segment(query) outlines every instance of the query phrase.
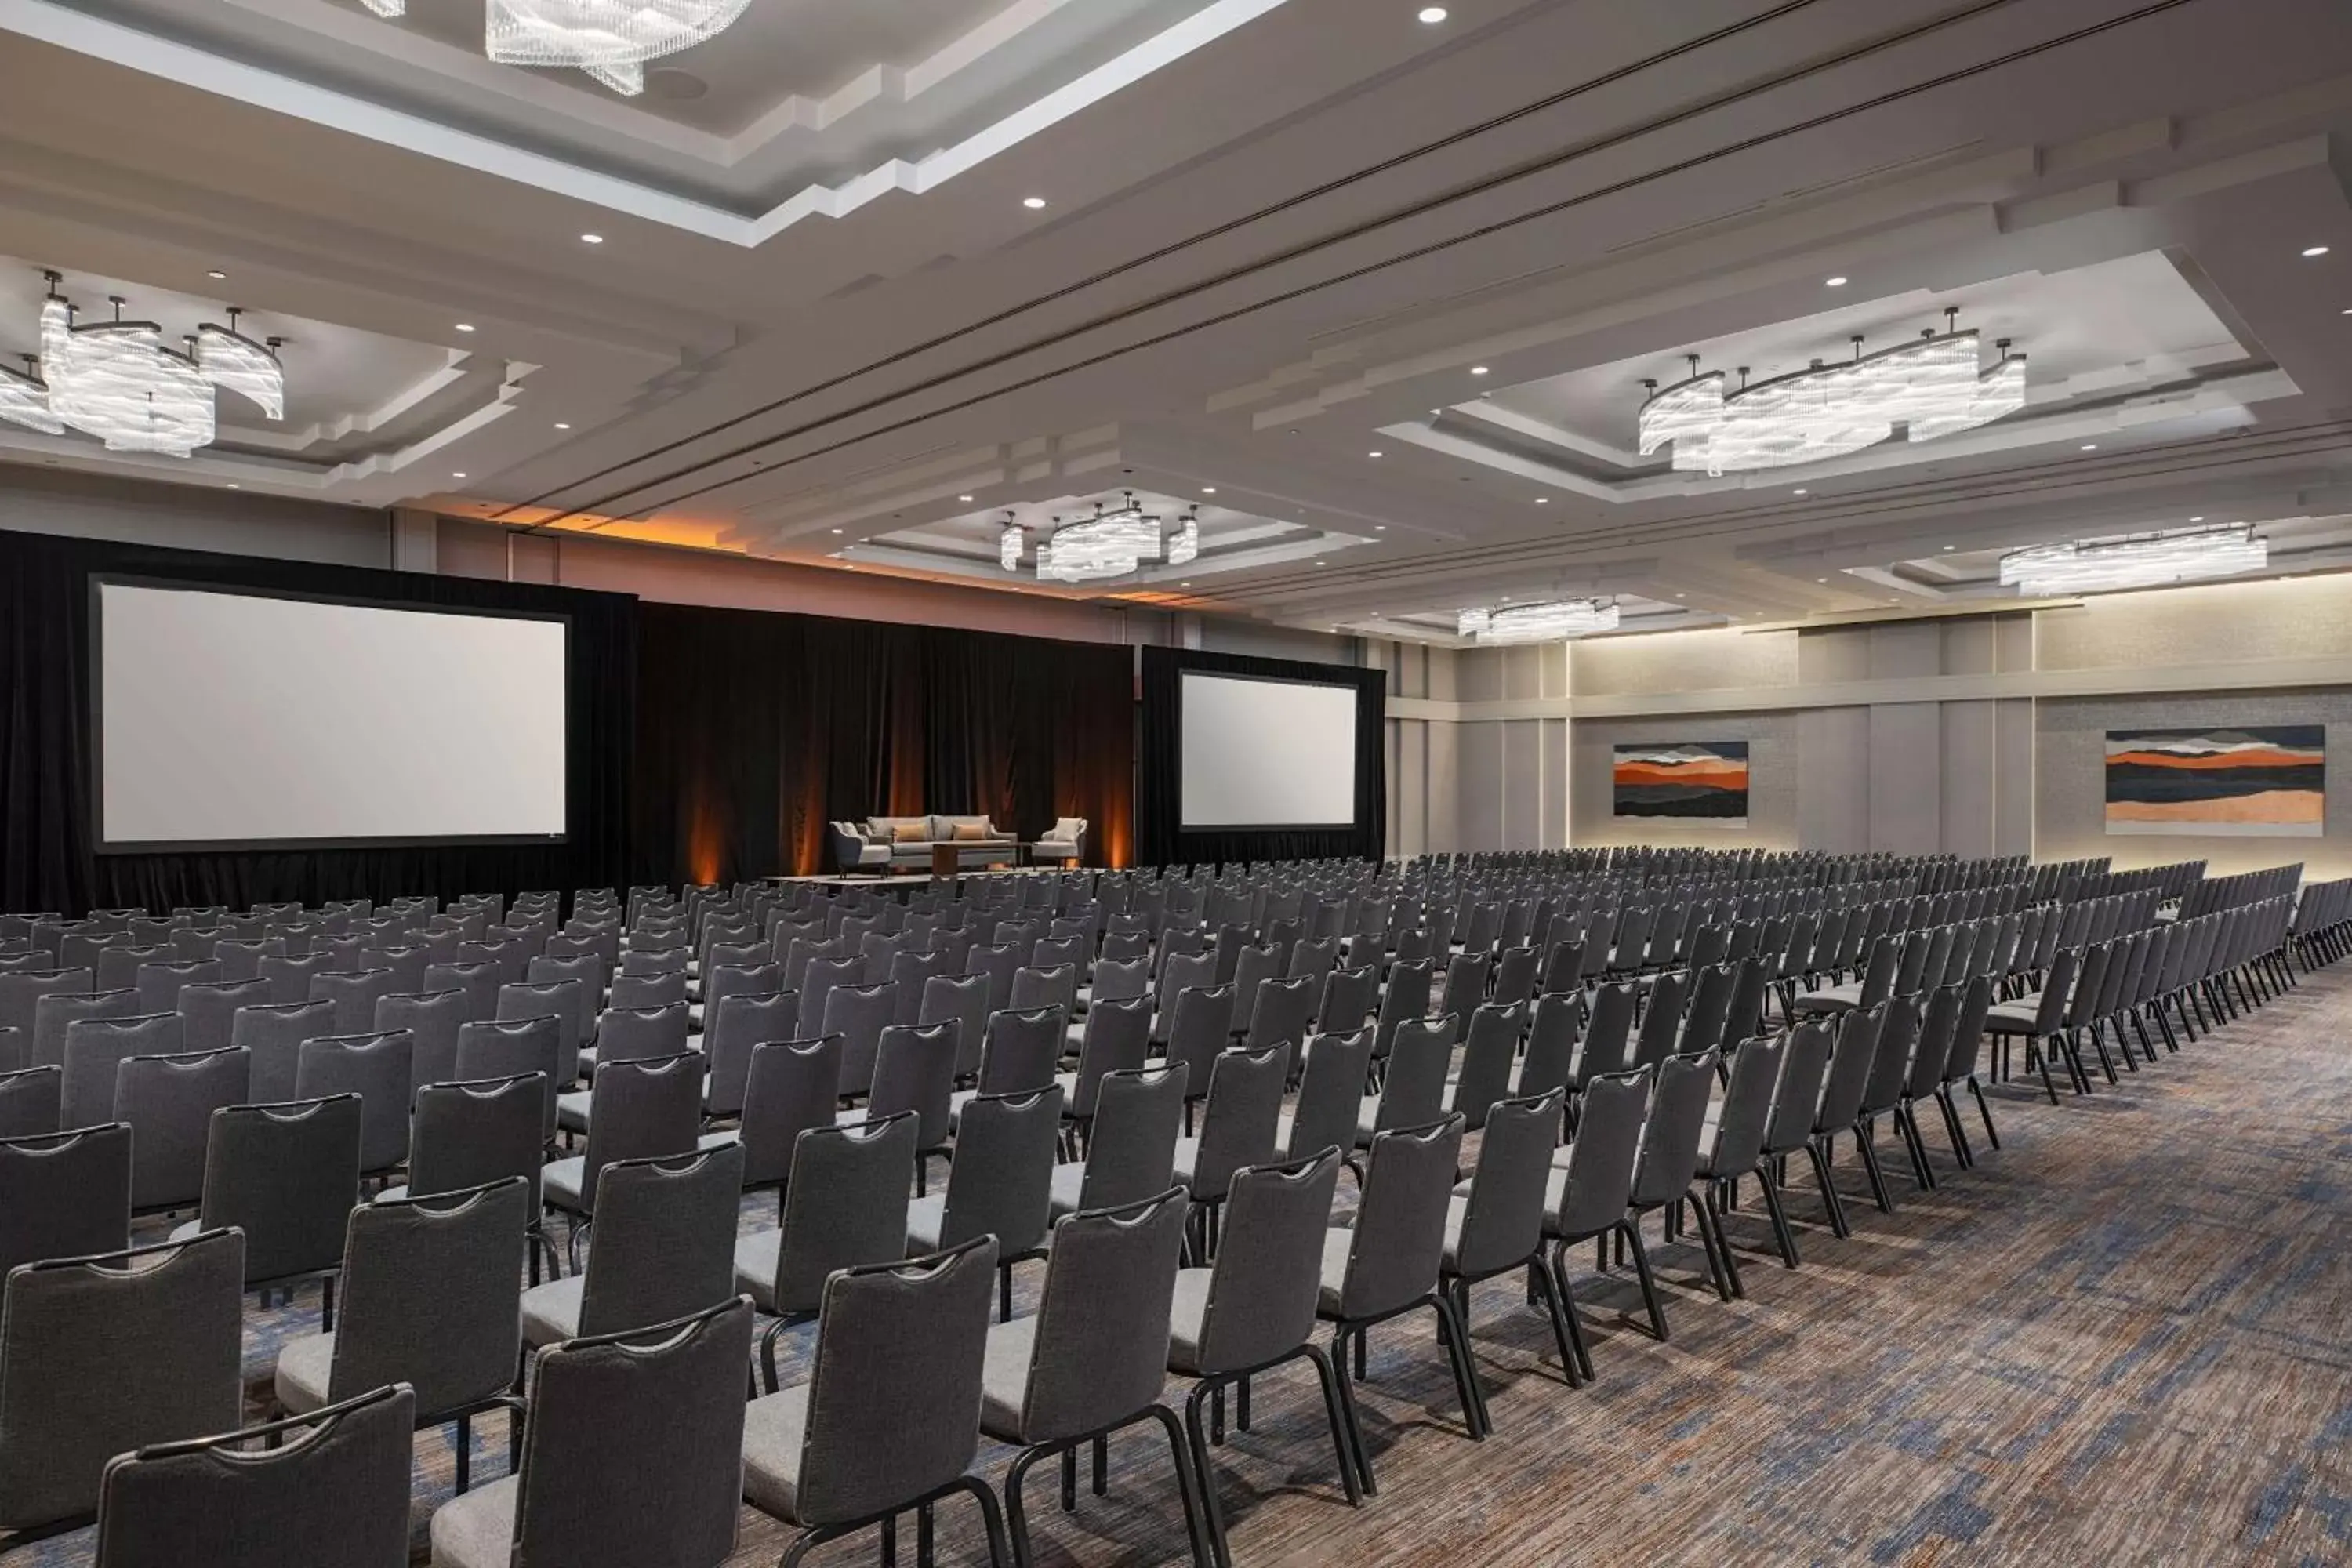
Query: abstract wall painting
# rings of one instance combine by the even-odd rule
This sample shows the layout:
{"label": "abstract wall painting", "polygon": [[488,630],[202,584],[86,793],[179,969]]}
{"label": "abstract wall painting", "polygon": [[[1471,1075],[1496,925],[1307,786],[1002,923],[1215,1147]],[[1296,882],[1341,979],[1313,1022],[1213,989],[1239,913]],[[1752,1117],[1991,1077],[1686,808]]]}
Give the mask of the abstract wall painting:
{"label": "abstract wall painting", "polygon": [[1746,741],[1660,746],[1620,745],[1613,748],[1613,809],[1615,816],[1675,820],[1704,826],[1746,827],[1748,819],[1748,744]]}
{"label": "abstract wall painting", "polygon": [[2325,830],[2326,726],[2296,725],[2206,729],[2111,731],[2105,736],[2105,831],[2110,834],[2226,836],[2322,837]]}

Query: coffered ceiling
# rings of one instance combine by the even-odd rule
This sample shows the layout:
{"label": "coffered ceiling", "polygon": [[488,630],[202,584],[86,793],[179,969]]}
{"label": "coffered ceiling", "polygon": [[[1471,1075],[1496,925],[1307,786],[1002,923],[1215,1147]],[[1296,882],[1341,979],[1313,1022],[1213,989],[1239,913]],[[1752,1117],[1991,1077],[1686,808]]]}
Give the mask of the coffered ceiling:
{"label": "coffered ceiling", "polygon": [[[658,63],[642,97],[480,58],[478,0],[415,0],[399,23],[337,0],[0,0],[0,215],[13,267],[237,304],[295,323],[289,384],[316,343],[306,426],[330,427],[422,379],[457,374],[469,390],[366,443],[290,452],[240,439],[144,471],[489,518],[520,528],[598,531],[1025,592],[1196,606],[1297,626],[1449,641],[1460,608],[1548,595],[1615,595],[1630,628],[1932,607],[1986,594],[1998,550],[2224,516],[2272,532],[2274,570],[2336,570],[2352,497],[2352,9],[2322,0],[1464,0],[1426,26],[1417,0],[759,0],[722,39]],[[1711,478],[1636,452],[1642,385],[1702,368],[1761,378],[1947,326],[2028,354],[2027,408],[1964,436],[1885,443],[1811,466]],[[1109,582],[1063,585],[999,565],[994,539],[1007,515],[1037,528],[1131,489],[1151,508],[1200,508],[1201,558]],[[87,442],[9,436],[8,456],[106,468]],[[19,303],[38,282],[0,288],[0,348],[17,347]]]}

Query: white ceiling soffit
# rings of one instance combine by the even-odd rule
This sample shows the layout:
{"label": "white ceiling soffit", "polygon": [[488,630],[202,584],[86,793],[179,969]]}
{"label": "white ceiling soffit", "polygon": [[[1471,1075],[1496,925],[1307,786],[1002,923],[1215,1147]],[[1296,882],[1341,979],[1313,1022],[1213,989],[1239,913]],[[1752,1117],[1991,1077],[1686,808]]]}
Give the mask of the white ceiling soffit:
{"label": "white ceiling soffit", "polygon": [[[760,103],[747,91],[728,93],[751,118],[731,132],[698,128],[641,100],[617,99],[574,72],[542,73],[494,64],[461,44],[327,0],[0,0],[0,29],[339,131],[715,240],[754,248],[811,216],[841,217],[893,191],[919,195],[1105,100],[1285,4],[1286,0],[1017,0],[973,8],[970,28],[904,67],[861,55],[856,38],[835,38],[837,77],[814,97],[793,91]],[[740,23],[729,40],[701,52],[738,58]]]}

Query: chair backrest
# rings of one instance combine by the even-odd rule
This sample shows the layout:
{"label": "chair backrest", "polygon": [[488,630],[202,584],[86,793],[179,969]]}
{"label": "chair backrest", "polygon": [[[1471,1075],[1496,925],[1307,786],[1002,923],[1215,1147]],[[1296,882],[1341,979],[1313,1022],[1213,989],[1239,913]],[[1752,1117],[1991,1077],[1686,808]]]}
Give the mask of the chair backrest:
{"label": "chair backrest", "polygon": [[1897,1003],[1892,996],[1872,1007],[1852,1009],[1842,1018],[1815,1118],[1814,1131],[1824,1134],[1843,1131],[1854,1123],[1864,1100],[1875,1058],[1878,1037]]}
{"label": "chair backrest", "polygon": [[[463,991],[452,990],[435,993],[393,993],[377,1000],[373,1027],[377,1033],[405,1032],[410,1039],[411,1098],[426,1084],[448,1081],[457,1077],[457,1041],[466,1021],[467,997]],[[260,1064],[257,1061],[257,1086],[260,1079]]]}
{"label": "chair backrest", "polygon": [[1601,984],[1592,994],[1587,1022],[1577,1053],[1579,1075],[1584,1078],[1621,1071],[1637,1064],[1630,1060],[1633,1034],[1640,990],[1632,981]]}
{"label": "chair backrest", "polygon": [[1775,1155],[1791,1152],[1802,1147],[1810,1138],[1820,1105],[1833,1045],[1832,1026],[1828,1020],[1813,1019],[1800,1024],[1786,1037],[1780,1077],[1764,1140],[1763,1152]]}
{"label": "chair backrest", "polygon": [[875,984],[838,984],[830,991],[824,1015],[825,1034],[841,1036],[843,1044],[839,1092],[844,1095],[866,1094],[872,1087],[882,1031],[890,1026],[897,1009],[896,984],[885,981]]}
{"label": "chair backrest", "polygon": [[[176,1012],[76,1018],[65,1031],[60,1115],[66,1126],[93,1125],[114,1118],[120,1064],[135,1056],[176,1054],[180,1049],[183,1030]],[[44,1007],[66,998],[47,998]]]}
{"label": "chair backrest", "polygon": [[[75,988],[89,989],[93,985],[100,989],[136,988],[138,970],[148,964],[172,962],[176,954],[169,942],[151,944],[113,944],[98,950],[91,971],[95,979]],[[259,960],[257,956],[254,972],[259,973]],[[222,978],[230,977],[225,965]]]}
{"label": "chair backrest", "polygon": [[1633,1173],[1642,1152],[1642,1130],[1649,1120],[1649,1092],[1657,1069],[1635,1068],[1628,1072],[1609,1072],[1585,1085],[1585,1100],[1576,1120],[1576,1142],[1569,1149],[1569,1163],[1545,1221],[1545,1230],[1568,1241],[1583,1241],[1620,1224],[1633,1197]]}
{"label": "chair backrest", "polygon": [[233,1018],[230,1043],[247,1048],[250,1058],[249,1098],[261,1104],[296,1099],[300,1049],[308,1040],[334,1035],[335,1004],[326,1000],[271,1003],[241,1007]]}
{"label": "chair backrest", "polygon": [[[112,1457],[149,1445],[230,1431],[239,1421],[243,1393],[240,1373],[243,1240],[233,1231],[207,1231],[189,1239],[98,1256],[38,1262],[12,1271],[0,1299],[0,1528],[30,1529],[92,1513],[98,1505],[103,1471]],[[740,1401],[742,1373],[738,1368],[734,1387]]]}
{"label": "chair backrest", "polygon": [[842,1046],[839,1036],[816,1039],[771,1042],[753,1047],[747,1069],[740,1137],[745,1158],[744,1182],[748,1187],[782,1186],[791,1173],[796,1142],[803,1131],[835,1125]]}
{"label": "chair backrest", "polygon": [[605,962],[600,953],[590,952],[572,953],[544,953],[530,960],[524,974],[527,982],[543,984],[567,979],[580,982],[578,1028],[578,1037],[584,1040],[593,1030],[596,1017],[604,1004],[604,993],[608,983]]}
{"label": "chair backrest", "polygon": [[362,1110],[359,1095],[346,1093],[288,1104],[226,1106],[212,1112],[199,1210],[205,1228],[238,1228],[246,1237],[247,1285],[308,1276],[333,1268],[341,1258],[346,1218],[357,1199],[361,1172]]}
{"label": "chair backrest", "polygon": [[1406,1021],[1422,1019],[1429,1013],[1433,970],[1431,959],[1400,961],[1391,966],[1378,1015],[1374,1046],[1375,1060],[1385,1060],[1392,1049],[1396,1032]]}
{"label": "chair backrest", "polygon": [[[93,970],[86,967],[52,967],[0,973],[0,1027],[32,1028],[38,999],[45,995],[90,993],[99,984]],[[105,987],[110,990],[124,987]]]}
{"label": "chair backrest", "polygon": [[749,1300],[722,1295],[706,1309],[618,1332],[591,1334],[545,1347],[536,1356],[531,1414],[521,1457],[510,1568],[636,1568],[719,1564],[735,1548],[741,1505],[745,1378],[754,1315]]}
{"label": "chair backrest", "polygon": [[396,973],[387,969],[320,972],[310,976],[310,997],[331,1001],[335,1006],[335,1032],[339,1035],[356,1035],[372,1028],[377,999],[401,989]]}
{"label": "chair backrest", "polygon": [[1212,1063],[1230,1046],[1235,993],[1234,985],[1194,985],[1175,993],[1172,1022],[1166,1034],[1166,1061],[1186,1067],[1191,1095],[1195,1099],[1205,1096]]}
{"label": "chair backrest", "polygon": [[450,961],[428,965],[419,989],[427,992],[453,989],[464,990],[467,998],[467,1018],[470,1023],[495,1019],[499,989],[506,983],[505,971],[498,964],[478,961]]}
{"label": "chair backrest", "polygon": [[1009,1258],[1032,1252],[1044,1239],[1050,1219],[1051,1184],[1058,1143],[1062,1100],[1059,1087],[1021,1094],[975,1097],[962,1107],[939,1238],[942,1247],[954,1247],[985,1235],[996,1237],[1002,1256]]}
{"label": "chair backrest", "polygon": [[1221,1053],[1213,1063],[1210,1090],[1201,1121],[1198,1149],[1190,1184],[1195,1202],[1222,1200],[1235,1171],[1275,1161],[1279,1119],[1291,1053],[1288,1046],[1277,1045],[1255,1051],[1236,1049]]}
{"label": "chair backrest", "polygon": [[131,1156],[131,1132],[126,1123],[108,1123],[100,1126],[0,1140],[0,1279],[23,1263],[123,1250],[130,1245]]}
{"label": "chair backrest", "polygon": [[909,1184],[917,1152],[918,1122],[910,1112],[863,1123],[810,1129],[799,1136],[785,1189],[782,1225],[773,1286],[776,1310],[788,1314],[814,1311],[823,1299],[827,1277],[839,1269],[879,1262],[894,1262],[905,1257]]}
{"label": "chair backrest", "polygon": [[1286,979],[1266,979],[1259,984],[1249,1016],[1245,1041],[1249,1049],[1260,1050],[1282,1045],[1295,1050],[1304,1041],[1321,990],[1320,976],[1304,974]]}
{"label": "chair backrest", "polygon": [[545,1017],[516,1021],[472,1021],[461,1026],[456,1070],[459,1081],[508,1078],[523,1073],[540,1073],[543,1087],[543,1141],[551,1141],[555,1133],[556,1097],[561,1086],[556,1078],[560,1043],[559,1028],[552,1020]]}
{"label": "chair backrest", "polygon": [[1138,958],[1128,962],[1106,961],[1097,964],[1092,976],[1090,1005],[1108,1001],[1148,997],[1151,992],[1148,959]]}
{"label": "chair backrest", "polygon": [[[596,1222],[583,1285],[580,1327],[583,1335],[618,1333],[701,1310],[727,1299],[733,1289],[733,1253],[741,1194],[743,1154],[740,1145],[730,1143],[678,1157],[618,1161],[605,1165],[597,1181],[594,1202]],[[737,1364],[735,1389],[740,1401],[744,1370]]]}
{"label": "chair backrest", "polygon": [[1280,1157],[1288,1160],[1301,1159],[1329,1146],[1346,1152],[1352,1147],[1371,1066],[1372,1029],[1367,1025],[1349,1033],[1321,1032],[1304,1044],[1305,1058],[1287,1143]]}
{"label": "chair backrest", "polygon": [[61,1130],[61,1100],[62,1068],[46,1065],[35,1067],[18,1066],[0,1074],[0,1139],[47,1134]]}
{"label": "chair backrest", "polygon": [[1898,1088],[1899,1097],[1914,1100],[1933,1094],[1940,1083],[1943,1066],[1949,1055],[1966,988],[1965,983],[1951,983],[1938,988],[1925,998],[1920,1027],[1914,1041],[1903,1083]]}
{"label": "chair backrest", "polygon": [[1081,1038],[1077,1073],[1067,1110],[1072,1118],[1084,1119],[1093,1116],[1098,1087],[1105,1073],[1143,1067],[1150,1047],[1150,1005],[1149,997],[1138,994],[1119,999],[1097,998],[1088,1010]]}
{"label": "chair backrest", "polygon": [[1546,1215],[1551,1156],[1558,1143],[1566,1090],[1558,1087],[1537,1096],[1503,1101],[1490,1108],[1451,1265],[1453,1271],[1475,1279],[1531,1258],[1539,1251]]}
{"label": "chair backrest", "polygon": [[1066,1039],[1066,1010],[1057,1003],[1027,1011],[1002,1010],[990,1016],[979,1076],[979,1091],[985,1093],[1011,1093],[1041,1088],[1052,1082]]}
{"label": "chair backrest", "polygon": [[787,990],[761,993],[734,993],[707,1005],[702,1047],[709,1068],[705,1106],[712,1116],[732,1116],[742,1110],[752,1050],[758,1046],[793,1038],[798,1018],[798,995]]}
{"label": "chair backrest", "polygon": [[222,978],[218,963],[209,959],[191,961],[142,964],[134,983],[143,1010],[152,1014],[175,1011],[179,991],[188,984],[216,981]]}
{"label": "chair backrest", "polygon": [[533,1214],[530,1183],[518,1176],[457,1191],[359,1205],[349,1214],[328,1397],[340,1401],[389,1383],[405,1383],[415,1390],[422,1417],[473,1406],[511,1385],[520,1345],[519,1257]]}
{"label": "chair backrest", "polygon": [[306,1041],[301,1047],[296,1086],[296,1095],[303,1100],[353,1093],[365,1103],[361,1152],[362,1169],[371,1174],[388,1171],[405,1162],[409,1152],[410,1114],[414,1091],[413,1039],[403,1030],[378,1034],[325,1037]]}
{"label": "chair backrest", "polygon": [[1380,1097],[1374,1131],[1425,1125],[1444,1116],[1446,1081],[1459,1026],[1459,1016],[1450,1013],[1437,1019],[1411,1019],[1402,1024],[1394,1036]]}
{"label": "chair backrest", "polygon": [[1056,1227],[1034,1330],[1021,1408],[1020,1440],[1037,1444],[1077,1436],[1129,1418],[1157,1400],[1164,1382],[1171,1301],[1183,1241],[1186,1205],[1181,1190],[1170,1188],[1133,1205],[1082,1211]]}
{"label": "chair backrest", "polygon": [[1175,1151],[1190,1082],[1190,1068],[1183,1063],[1117,1070],[1102,1079],[1076,1205],[1081,1209],[1125,1206],[1164,1190],[1172,1179]]}
{"label": "chair backrest", "polygon": [[1672,1056],[1658,1064],[1656,1084],[1636,1166],[1633,1202],[1645,1207],[1672,1202],[1687,1193],[1696,1173],[1707,1105],[1713,1089],[1719,1053],[1712,1051]]}
{"label": "chair backrest", "polygon": [[1717,1177],[1734,1177],[1753,1172],[1761,1157],[1787,1051],[1788,1037],[1775,1036],[1748,1037],[1726,1053],[1729,1070],[1708,1163],[1709,1173]]}
{"label": "chair backrest", "polygon": [[997,1253],[991,1238],[920,1258],[846,1268],[825,1281],[793,1513],[805,1525],[849,1522],[921,1499],[967,1473],[976,1452],[982,1376]]}
{"label": "chair backrest", "polygon": [[1992,1003],[1993,976],[1979,973],[1967,984],[1948,1041],[1948,1045],[1937,1076],[1943,1083],[1959,1082],[1972,1077],[1977,1070],[1985,1023]]}
{"label": "chair backrest", "polygon": [[530,1213],[538,1214],[542,1151],[546,1142],[544,1074],[531,1071],[498,1078],[436,1083],[418,1090],[415,1105],[408,1195],[418,1198],[467,1190],[511,1176],[521,1176],[529,1183]]}
{"label": "chair backrest", "polygon": [[1464,1116],[1466,1125],[1473,1130],[1484,1127],[1488,1109],[1508,1095],[1519,1036],[1529,1010],[1525,1004],[1507,1005],[1482,1004],[1472,1013],[1458,1077],[1451,1093],[1448,1110]]}
{"label": "chair backrest", "polygon": [[298,1417],[225,1435],[148,1447],[112,1458],[102,1475],[96,1560],[100,1568],[180,1568],[185,1564],[247,1562],[334,1563],[344,1568],[403,1568],[409,1557],[410,1478],[416,1404],[410,1389],[380,1385],[359,1397]]}
{"label": "chair backrest", "polygon": [[257,978],[241,981],[220,981],[194,984],[182,988],[176,1006],[181,1016],[183,1048],[192,1051],[216,1049],[233,1043],[235,1017],[239,1009],[268,1003],[272,994],[268,984]]}
{"label": "chair backrest", "polygon": [[1379,992],[1379,972],[1375,965],[1368,963],[1353,968],[1335,968],[1326,974],[1314,1013],[1315,1027],[1324,1033],[1351,1033],[1368,1024],[1377,1005]]}
{"label": "chair backrest", "polygon": [[494,1017],[503,1021],[519,1020],[549,1016],[557,1019],[559,1034],[559,1074],[567,1080],[578,1072],[581,1048],[584,1038],[581,1025],[581,982],[569,979],[545,982],[511,982],[499,986]]}
{"label": "chair backrest", "polygon": [[983,974],[934,974],[924,980],[915,1021],[924,1024],[950,1021],[958,1023],[958,1078],[971,1078],[979,1071],[988,1020],[989,978]]}
{"label": "chair backrest", "polygon": [[[1339,1289],[1335,1316],[1343,1319],[1374,1318],[1394,1313],[1434,1290],[1445,1247],[1448,1212],[1458,1173],[1465,1122],[1458,1113],[1428,1126],[1381,1132],[1372,1140]],[[1535,1216],[1539,1222],[1541,1189],[1538,1177]]]}
{"label": "chair backrest", "polygon": [[1518,1098],[1538,1095],[1550,1088],[1568,1088],[1576,1082],[1576,1049],[1584,1013],[1583,998],[1577,993],[1548,993],[1536,997],[1529,1006],[1529,1019],[1513,1090]]}
{"label": "chair backrest", "polygon": [[1205,1375],[1265,1364],[1297,1349],[1313,1331],[1319,1298],[1322,1249],[1340,1163],[1339,1152],[1327,1151],[1306,1162],[1250,1167],[1235,1172],[1227,1189],[1223,1226],[1207,1291],[1193,1364],[1182,1370]]}
{"label": "chair backrest", "polygon": [[209,1122],[215,1110],[248,1100],[249,1059],[241,1047],[208,1053],[132,1057],[121,1063],[115,1100],[116,1117],[133,1130],[132,1202],[137,1211],[193,1206],[201,1198]]}
{"label": "chair backrest", "polygon": [[918,1148],[926,1151],[941,1148],[948,1141],[957,1053],[956,1024],[950,1022],[929,1025],[890,1025],[882,1029],[867,1110],[870,1116],[879,1118],[911,1110],[918,1118]]}
{"label": "chair backrest", "polygon": [[615,975],[610,984],[606,999],[607,1008],[637,1010],[685,1005],[688,1000],[688,977],[682,969],[650,974],[625,973]]}
{"label": "chair backrest", "polygon": [[592,1197],[597,1193],[600,1172],[615,1162],[680,1156],[695,1151],[701,1122],[704,1062],[698,1052],[682,1051],[671,1057],[600,1062],[593,1085],[588,1133],[583,1157],[582,1194]]}
{"label": "chair backrest", "polygon": [[600,1063],[673,1056],[687,1048],[689,1027],[688,1005],[683,999],[647,1006],[608,1006],[600,1016],[597,1036],[597,1059]]}
{"label": "chair backrest", "polygon": [[1685,972],[1671,971],[1658,974],[1653,983],[1634,1041],[1632,1065],[1655,1065],[1676,1051],[1684,1003],[1689,992],[1689,979]]}

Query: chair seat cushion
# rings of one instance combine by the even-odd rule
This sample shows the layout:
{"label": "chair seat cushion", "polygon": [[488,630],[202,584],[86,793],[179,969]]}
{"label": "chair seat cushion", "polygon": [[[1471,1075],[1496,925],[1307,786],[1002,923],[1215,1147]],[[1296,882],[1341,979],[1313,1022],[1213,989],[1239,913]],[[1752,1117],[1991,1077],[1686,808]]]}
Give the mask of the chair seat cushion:
{"label": "chair seat cushion", "polygon": [[1201,1353],[1213,1269],[1206,1268],[1184,1268],[1178,1270],[1171,1300],[1169,1363],[1171,1370],[1187,1375],[1201,1375],[1213,1370],[1202,1365]]}
{"label": "chair seat cushion", "polygon": [[788,1522],[797,1523],[796,1500],[808,1415],[809,1385],[802,1384],[753,1400],[745,1409],[743,1446],[743,1496],[763,1512]]}
{"label": "chair seat cushion", "polygon": [[431,1518],[430,1533],[432,1568],[506,1568],[512,1561],[513,1537],[520,1498],[520,1478],[509,1477],[475,1487],[438,1508]]}
{"label": "chair seat cushion", "polygon": [[778,1228],[757,1231],[738,1239],[734,1256],[736,1289],[750,1296],[760,1311],[773,1315],[779,1311],[775,1292],[776,1273],[781,1255],[782,1229]]}
{"label": "chair seat cushion", "polygon": [[1443,1250],[1443,1268],[1448,1270],[1457,1269],[1469,1198],[1465,1191],[1449,1197]]}
{"label": "chair seat cushion", "polygon": [[988,1333],[982,1373],[982,1431],[990,1436],[1009,1443],[1025,1442],[1023,1416],[1038,1316],[1034,1314],[991,1326]]}
{"label": "chair seat cushion", "polygon": [[274,1380],[277,1399],[289,1414],[304,1415],[327,1405],[334,1346],[334,1334],[322,1333],[291,1338],[281,1347],[276,1363]]}
{"label": "chair seat cushion", "polygon": [[578,1336],[585,1275],[576,1274],[567,1278],[549,1281],[524,1290],[521,1300],[523,1338],[530,1345],[537,1347]]}
{"label": "chair seat cushion", "polygon": [[1378,1093],[1362,1097],[1357,1126],[1357,1143],[1359,1147],[1370,1148],[1377,1126],[1381,1098]]}
{"label": "chair seat cushion", "polygon": [[560,1130],[583,1133],[589,1130],[592,1092],[587,1090],[561,1092],[557,1098],[557,1125]]}
{"label": "chair seat cushion", "polygon": [[542,1197],[546,1204],[577,1213],[587,1213],[582,1195],[585,1179],[585,1157],[582,1155],[549,1163],[541,1170]]}
{"label": "chair seat cushion", "polygon": [[2039,1019],[2040,999],[2038,994],[1996,1005],[1988,1010],[1984,1026],[1987,1032],[2004,1034],[2032,1034]]}
{"label": "chair seat cushion", "polygon": [[1798,1015],[1826,1015],[1848,1011],[1858,1005],[1861,989],[1859,985],[1848,984],[1822,988],[1819,991],[1796,995],[1793,1007]]}
{"label": "chair seat cushion", "polygon": [[939,1250],[943,1228],[945,1194],[931,1194],[908,1200],[907,1226],[908,1253],[910,1258]]}
{"label": "chair seat cushion", "polygon": [[[1184,1187],[1189,1192],[1192,1192],[1201,1149],[1201,1140],[1197,1137],[1180,1137],[1176,1142],[1174,1149],[1173,1177],[1176,1184]],[[1222,1193],[1212,1196],[1223,1197]]]}
{"label": "chair seat cushion", "polygon": [[1082,1194],[1086,1166],[1083,1162],[1055,1164],[1050,1178],[1049,1214],[1056,1220],[1077,1212]]}
{"label": "chair seat cushion", "polygon": [[1321,1277],[1318,1312],[1326,1317],[1336,1317],[1339,1314],[1354,1232],[1347,1228],[1327,1228],[1321,1257]]}

